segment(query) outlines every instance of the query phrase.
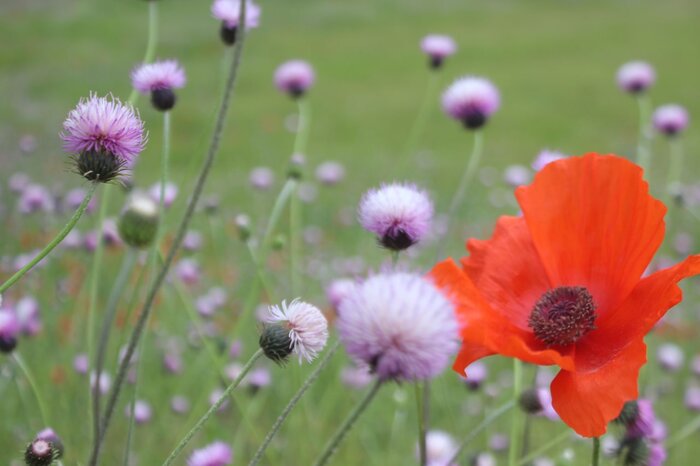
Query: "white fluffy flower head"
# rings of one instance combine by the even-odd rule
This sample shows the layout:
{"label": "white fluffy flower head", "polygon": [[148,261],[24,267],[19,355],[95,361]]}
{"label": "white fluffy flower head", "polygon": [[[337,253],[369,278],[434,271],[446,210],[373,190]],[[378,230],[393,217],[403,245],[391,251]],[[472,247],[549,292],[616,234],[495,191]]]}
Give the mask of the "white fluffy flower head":
{"label": "white fluffy flower head", "polygon": [[282,301],[281,306],[273,305],[269,307],[269,314],[266,319],[268,323],[281,323],[289,328],[289,337],[291,341],[292,352],[298,356],[300,364],[304,359],[310,363],[326,345],[328,337],[328,321],[317,307],[295,298],[288,306],[286,301]]}

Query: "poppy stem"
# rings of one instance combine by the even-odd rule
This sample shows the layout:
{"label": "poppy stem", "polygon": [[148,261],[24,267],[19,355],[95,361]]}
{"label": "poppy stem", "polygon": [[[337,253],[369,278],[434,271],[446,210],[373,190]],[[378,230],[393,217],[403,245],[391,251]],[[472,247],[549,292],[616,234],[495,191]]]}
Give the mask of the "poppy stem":
{"label": "poppy stem", "polygon": [[464,451],[465,447],[483,431],[504,414],[515,406],[515,400],[510,400],[502,405],[490,414],[479,424],[464,438],[459,446],[450,459],[444,464],[457,464],[457,460],[462,451]]}
{"label": "poppy stem", "polygon": [[600,438],[598,437],[594,437],[593,440],[593,447],[592,458],[591,462],[592,466],[599,466],[600,458]]}
{"label": "poppy stem", "polygon": [[[522,423],[520,412],[516,410],[512,417],[509,454],[508,457],[508,466],[515,466],[517,463],[517,458],[520,450],[520,446]],[[518,359],[513,358],[513,403],[516,403],[522,391],[522,383],[523,373],[522,362]]]}
{"label": "poppy stem", "polygon": [[349,415],[327,444],[318,460],[314,464],[314,466],[323,466],[328,462],[337,449],[339,445],[359,417],[364,411],[377,393],[379,389],[382,385],[382,381],[378,379]]}
{"label": "poppy stem", "polygon": [[651,149],[650,145],[651,141],[650,115],[651,111],[651,104],[649,96],[642,92],[637,98],[639,121],[639,128],[637,154],[637,164],[643,168],[646,179],[649,180],[652,157]]}

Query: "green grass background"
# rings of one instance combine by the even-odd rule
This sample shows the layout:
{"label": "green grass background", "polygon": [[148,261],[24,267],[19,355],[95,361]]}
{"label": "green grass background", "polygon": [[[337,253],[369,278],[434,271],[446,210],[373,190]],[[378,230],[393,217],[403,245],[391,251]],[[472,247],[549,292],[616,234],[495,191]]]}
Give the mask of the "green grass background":
{"label": "green grass background", "polygon": [[[652,92],[654,103],[677,102],[687,107],[692,118],[700,113],[699,3],[693,0],[645,1],[464,0],[416,1],[265,0],[260,28],[251,32],[221,150],[206,190],[222,197],[221,217],[211,227],[204,216],[197,216],[194,228],[204,232],[208,244],[199,256],[206,277],[195,295],[213,284],[228,287],[231,299],[217,321],[228,331],[235,326],[232,316],[243,303],[254,270],[231,225],[234,214],[249,213],[257,226],[264,224],[285,171],[294,136],[283,125],[296,106],[271,85],[276,65],[292,57],[311,60],[319,78],[310,95],[313,118],[308,152],[309,172],[323,160],[340,160],[349,173],[341,188],[319,188],[319,200],[305,208],[305,222],[324,229],[323,242],[305,252],[324,268],[323,278],[308,277],[303,298],[323,305],[322,291],[339,259],[362,255],[370,267],[378,267],[386,256],[358,226],[344,227],[338,217],[353,210],[363,191],[383,181],[409,179],[429,188],[439,209],[444,211],[465,164],[472,137],[441,113],[436,95],[428,124],[417,150],[407,155],[403,146],[423,97],[428,72],[417,42],[432,31],[453,35],[460,49],[440,73],[440,89],[463,73],[489,76],[501,90],[503,107],[488,125],[483,165],[500,169],[514,163],[528,165],[539,150],[546,147],[574,154],[596,151],[632,156],[636,144],[637,120],[635,102],[617,89],[613,78],[620,63],[641,58],[655,65],[659,79]],[[19,169],[57,189],[81,185],[81,180],[68,172],[58,136],[66,112],[91,91],[127,98],[130,91],[128,71],[142,58],[146,38],[147,2],[122,0],[42,1],[4,0],[0,6],[0,185],[10,207],[12,201],[4,187],[10,174]],[[218,24],[210,17],[208,1],[161,0],[158,58],[178,57],[189,75],[173,116],[172,179],[180,185],[180,195],[166,222],[172,227],[178,221],[204,154],[218,104],[225,50],[218,41]],[[15,290],[35,293],[42,306],[45,327],[41,337],[23,342],[21,349],[51,404],[52,423],[69,448],[65,464],[79,464],[86,457],[90,428],[84,381],[71,373],[71,359],[84,348],[85,294],[57,301],[52,290],[68,269],[84,275],[90,256],[63,256]],[[133,445],[140,464],[159,464],[192,422],[169,413],[166,403],[175,392],[205,399],[218,382],[205,351],[186,351],[187,372],[181,377],[164,376],[151,337],[139,396],[151,402],[156,413],[151,424],[137,427]],[[411,387],[386,387],[337,454],[336,464],[400,465],[412,463],[416,427]],[[337,357],[272,446],[266,464],[308,465],[360,394],[343,387],[336,376],[344,362]],[[253,396],[241,393],[237,399],[244,410],[233,409],[210,423],[192,446],[220,438],[235,445],[235,464],[245,464],[309,368],[291,364],[283,369],[272,367],[274,386]],[[18,396],[9,362],[0,360],[7,376],[0,380],[0,463],[17,459],[25,441],[40,427],[30,391],[18,380],[25,397]],[[433,425],[460,437],[479,421],[481,413],[507,399],[507,391],[494,400],[466,392],[449,371],[434,386]],[[465,235],[487,236],[498,214],[514,213],[517,207],[491,208],[485,190],[473,187],[447,246],[449,255],[460,256]],[[135,173],[137,185],[148,186],[159,178],[161,117],[141,98],[140,108],[151,138]],[[188,322],[182,303],[167,286],[152,327],[156,334],[183,334]],[[23,219],[10,213],[0,237],[0,252],[5,256],[42,243],[21,241],[23,232],[41,232],[42,219]],[[694,416],[684,410],[681,400],[686,373],[671,382],[671,393],[658,404],[659,415],[675,430]],[[104,465],[121,464],[127,425],[120,406],[104,458]],[[269,165],[279,175],[274,190],[265,194],[251,192],[246,181],[251,167]],[[684,142],[688,164],[685,181],[695,182],[700,135],[692,123]],[[688,465],[700,452],[696,441],[674,449],[668,465]],[[655,191],[665,176],[667,146],[661,141],[655,142]],[[279,253],[270,263],[281,297],[286,295],[285,253]],[[533,428],[533,444],[541,443],[563,427],[536,419]],[[36,154],[23,157],[17,148],[20,136],[29,133],[39,138]],[[108,253],[105,276],[114,276],[123,250]],[[508,379],[508,363],[493,361],[491,380]],[[577,464],[587,464],[588,444],[573,441]],[[681,335],[689,356],[698,350],[696,331]],[[245,355],[252,354],[258,328],[247,328]],[[429,268],[434,253],[428,248],[413,266]],[[112,213],[116,214],[124,197],[114,189]],[[507,418],[488,432],[509,432]],[[501,183],[495,191],[510,201],[509,189]],[[58,370],[67,374],[62,384],[50,382]],[[649,370],[642,380],[661,381],[655,371]],[[471,450],[485,448],[487,436],[481,436]],[[67,334],[60,323],[71,320],[73,331]],[[102,297],[109,292],[109,279],[102,283]],[[689,300],[686,314],[692,314],[697,305]],[[114,354],[124,332],[114,339]],[[95,219],[80,222],[84,231]]]}

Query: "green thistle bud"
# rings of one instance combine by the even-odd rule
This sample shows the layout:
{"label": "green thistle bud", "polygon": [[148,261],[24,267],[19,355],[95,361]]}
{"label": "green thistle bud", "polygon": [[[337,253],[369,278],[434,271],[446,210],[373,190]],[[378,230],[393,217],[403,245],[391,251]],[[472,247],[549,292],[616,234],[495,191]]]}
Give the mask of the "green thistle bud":
{"label": "green thistle bud", "polygon": [[276,324],[270,324],[265,326],[259,340],[259,343],[266,357],[279,364],[284,364],[292,352],[292,341],[289,335],[289,329],[282,325]]}
{"label": "green thistle bud", "polygon": [[159,223],[158,206],[151,198],[142,193],[134,193],[127,202],[120,216],[118,223],[119,234],[125,243],[134,248],[144,248],[152,244],[156,237]]}

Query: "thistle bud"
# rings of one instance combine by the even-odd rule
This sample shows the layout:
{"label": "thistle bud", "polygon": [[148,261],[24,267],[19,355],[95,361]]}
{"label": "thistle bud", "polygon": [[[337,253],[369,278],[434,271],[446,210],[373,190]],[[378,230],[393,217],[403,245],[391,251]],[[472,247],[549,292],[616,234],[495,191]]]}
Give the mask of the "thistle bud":
{"label": "thistle bud", "polygon": [[292,342],[289,329],[279,324],[270,324],[265,326],[259,340],[259,343],[266,357],[279,364],[285,364],[292,351]]}
{"label": "thistle bud", "polygon": [[56,450],[51,442],[43,439],[36,439],[28,445],[25,451],[25,463],[29,466],[49,466],[58,458]]}
{"label": "thistle bud", "polygon": [[151,198],[144,194],[138,193],[134,193],[127,202],[120,216],[118,223],[119,234],[125,243],[134,248],[144,248],[150,245],[154,241],[157,234],[159,219],[158,209],[157,205]]}
{"label": "thistle bud", "polygon": [[538,391],[536,388],[531,388],[523,391],[520,395],[518,401],[519,406],[525,413],[532,414],[536,414],[542,411],[544,407]]}

